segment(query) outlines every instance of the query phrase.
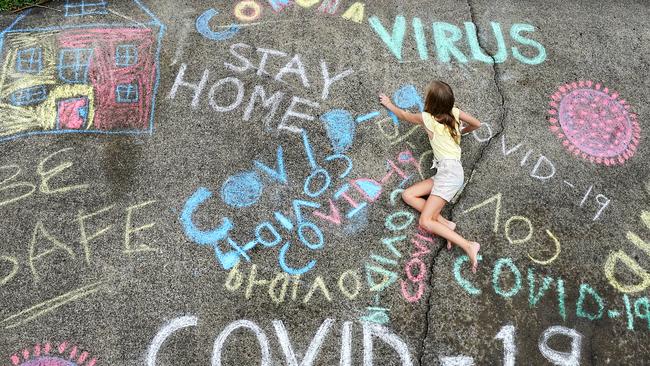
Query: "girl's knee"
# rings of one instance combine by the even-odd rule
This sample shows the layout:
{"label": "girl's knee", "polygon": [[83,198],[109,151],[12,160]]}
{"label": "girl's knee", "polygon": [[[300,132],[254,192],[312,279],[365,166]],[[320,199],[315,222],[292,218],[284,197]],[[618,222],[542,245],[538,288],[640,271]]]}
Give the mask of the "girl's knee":
{"label": "girl's knee", "polygon": [[428,223],[432,222],[433,220],[430,219],[423,216],[420,216],[419,220],[418,222],[420,226],[425,227],[429,224]]}
{"label": "girl's knee", "polygon": [[408,188],[401,193],[401,198],[406,202],[412,198],[413,196],[413,194],[409,192]]}

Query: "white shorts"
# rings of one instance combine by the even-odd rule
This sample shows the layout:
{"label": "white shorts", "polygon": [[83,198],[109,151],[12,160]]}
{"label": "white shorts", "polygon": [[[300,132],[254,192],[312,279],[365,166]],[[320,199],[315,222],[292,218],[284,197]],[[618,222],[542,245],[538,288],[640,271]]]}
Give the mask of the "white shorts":
{"label": "white shorts", "polygon": [[442,198],[449,203],[457,193],[463,186],[464,182],[464,173],[462,165],[460,161],[455,159],[442,159],[438,161],[437,168],[437,173],[431,178],[434,182],[431,194]]}

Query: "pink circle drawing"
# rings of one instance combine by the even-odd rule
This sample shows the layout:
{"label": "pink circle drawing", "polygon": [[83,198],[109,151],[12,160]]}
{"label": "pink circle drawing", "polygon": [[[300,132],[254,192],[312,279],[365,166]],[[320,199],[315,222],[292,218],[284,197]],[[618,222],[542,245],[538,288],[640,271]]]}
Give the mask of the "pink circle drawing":
{"label": "pink circle drawing", "polygon": [[619,98],[618,93],[612,91],[598,83],[590,81],[579,81],[560,86],[556,92],[551,95],[549,126],[550,130],[558,136],[567,150],[575,155],[595,163],[609,166],[623,164],[635,154],[639,143],[640,135],[640,128],[636,114],[630,111],[630,107],[625,100]]}
{"label": "pink circle drawing", "polygon": [[76,346],[70,346],[67,342],[63,342],[57,346],[52,345],[51,343],[39,344],[30,349],[26,349],[11,356],[11,363],[15,366],[96,366],[97,360],[89,355],[87,351],[82,351]]}

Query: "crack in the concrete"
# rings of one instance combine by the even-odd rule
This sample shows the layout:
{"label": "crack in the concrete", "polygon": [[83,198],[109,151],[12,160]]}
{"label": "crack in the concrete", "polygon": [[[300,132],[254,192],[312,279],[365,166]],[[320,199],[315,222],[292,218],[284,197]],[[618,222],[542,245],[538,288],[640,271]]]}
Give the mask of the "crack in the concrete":
{"label": "crack in the concrete", "polygon": [[[505,106],[505,97],[499,83],[500,76],[500,72],[493,54],[489,53],[482,44],[479,32],[479,26],[476,21],[476,17],[472,0],[466,0],[469,10],[471,22],[475,25],[478,43],[482,51],[492,59],[492,64],[495,86],[500,97],[500,106],[501,112],[499,118],[499,130],[492,134],[480,151],[479,156],[473,163],[469,169],[469,176],[465,188],[471,183],[473,176],[478,165],[483,159],[493,140],[501,135],[505,129],[505,122],[507,115],[507,110]],[[426,279],[430,289],[425,303],[426,307],[425,316],[426,325],[422,339],[420,343],[420,350],[418,358],[418,364],[422,366],[425,353],[425,344],[430,332],[430,325],[429,320],[432,307],[431,300],[433,293],[433,271],[437,258],[440,254],[445,246],[444,242],[443,245],[433,255],[429,269],[429,277]],[[450,203],[447,208],[449,212],[450,221],[454,221],[454,210],[464,196],[466,190],[463,189],[454,203]]]}

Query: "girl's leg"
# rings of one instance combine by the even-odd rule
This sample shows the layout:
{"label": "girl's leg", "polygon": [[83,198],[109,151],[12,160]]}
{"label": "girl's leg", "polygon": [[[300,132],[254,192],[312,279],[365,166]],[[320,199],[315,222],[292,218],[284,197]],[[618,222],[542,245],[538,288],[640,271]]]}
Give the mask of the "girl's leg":
{"label": "girl's leg", "polygon": [[461,247],[468,256],[472,264],[472,272],[476,272],[478,264],[477,259],[477,255],[480,248],[479,244],[475,242],[470,242],[443,224],[438,221],[440,214],[446,203],[446,201],[440,197],[434,195],[430,195],[426,202],[420,218],[419,224],[428,231],[444,238]]}
{"label": "girl's leg", "polygon": [[[408,205],[420,212],[422,212],[427,201],[425,197],[429,197],[434,184],[433,179],[426,179],[415,184],[402,192],[402,198]],[[455,230],[456,224],[444,218],[440,214],[436,220],[453,230]],[[451,250],[451,242],[447,241],[447,249]]]}
{"label": "girl's leg", "polygon": [[434,183],[432,179],[427,179],[414,184],[402,192],[402,198],[407,204],[415,209],[420,212],[423,210],[427,199],[422,197],[428,197],[430,194]]}

